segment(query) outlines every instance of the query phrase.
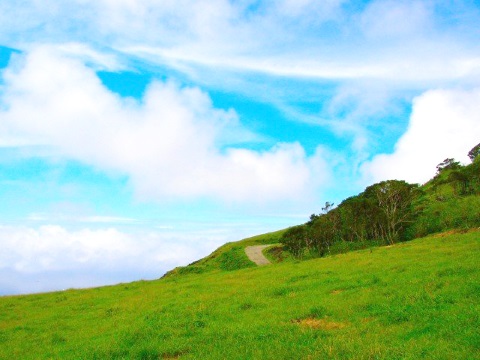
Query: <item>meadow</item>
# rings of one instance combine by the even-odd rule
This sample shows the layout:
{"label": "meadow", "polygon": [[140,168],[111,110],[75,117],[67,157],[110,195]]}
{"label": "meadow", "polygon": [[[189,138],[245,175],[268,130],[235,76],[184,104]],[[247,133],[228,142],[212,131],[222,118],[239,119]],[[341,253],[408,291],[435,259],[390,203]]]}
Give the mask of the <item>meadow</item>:
{"label": "meadow", "polygon": [[[238,249],[242,243],[228,244],[214,256],[197,262],[197,271],[171,274],[163,279],[90,289],[0,298],[0,359],[335,359],[480,359],[480,233],[479,229],[457,233],[445,233],[387,247],[377,247],[305,261],[289,260],[263,267],[250,266],[237,270],[220,267],[242,255]],[[247,244],[272,241],[277,234],[267,240],[262,237],[248,240]]]}

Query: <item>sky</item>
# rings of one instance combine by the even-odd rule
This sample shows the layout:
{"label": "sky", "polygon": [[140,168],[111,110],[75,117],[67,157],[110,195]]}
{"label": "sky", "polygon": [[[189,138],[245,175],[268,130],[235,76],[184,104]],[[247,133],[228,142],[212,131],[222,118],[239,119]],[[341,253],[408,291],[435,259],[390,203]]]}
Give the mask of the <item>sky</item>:
{"label": "sky", "polygon": [[319,213],[326,201],[337,203],[376,182],[393,178],[423,184],[435,174],[435,166],[448,156],[468,164],[467,152],[480,141],[480,2],[475,0],[358,1],[336,0],[291,0],[265,1],[243,0],[23,0],[2,0],[0,7],[0,295],[22,294],[160,278],[168,270],[197,260],[224,243],[306,222],[312,213]]}

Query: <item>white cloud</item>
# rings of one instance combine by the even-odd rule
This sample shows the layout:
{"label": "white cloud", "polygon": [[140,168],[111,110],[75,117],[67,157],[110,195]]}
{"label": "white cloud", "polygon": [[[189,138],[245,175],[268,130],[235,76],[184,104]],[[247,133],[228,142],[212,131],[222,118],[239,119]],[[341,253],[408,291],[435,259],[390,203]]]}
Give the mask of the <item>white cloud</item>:
{"label": "white cloud", "polygon": [[361,15],[360,22],[362,29],[367,36],[375,39],[382,38],[388,38],[390,42],[392,39],[403,38],[406,36],[419,35],[427,31],[431,30],[433,17],[432,10],[432,3],[417,1],[413,2],[409,1],[376,0],[369,3],[365,10]]}
{"label": "white cloud", "polygon": [[159,278],[165,272],[176,266],[185,265],[207,254],[226,240],[225,234],[210,233],[201,235],[190,234],[181,236],[177,233],[168,234],[145,230],[134,234],[122,232],[114,228],[92,230],[87,228],[75,231],[70,231],[63,227],[55,225],[45,225],[37,228],[0,226],[0,244],[2,248],[0,255],[0,294],[58,290],[68,287],[96,286],[143,279]]}
{"label": "white cloud", "polygon": [[[451,81],[479,74],[479,55],[478,34],[463,30],[470,27],[475,29],[480,17],[478,8],[461,3],[439,5],[436,1],[373,1],[364,10],[354,10],[342,0],[317,1],[305,0],[298,1],[284,0],[272,4],[268,2],[215,0],[205,1],[178,0],[174,1],[87,0],[66,2],[47,0],[40,2],[32,0],[22,1],[5,0],[0,5],[0,43],[24,49],[33,43],[85,43],[101,49],[115,49],[119,55],[142,59],[161,66],[175,66],[179,71],[189,66],[206,65],[245,71],[255,71],[284,76],[335,79],[376,78],[401,83],[423,84],[438,80]],[[110,59],[107,64],[116,63]]]}
{"label": "white cloud", "polygon": [[414,100],[410,121],[407,131],[397,142],[393,154],[381,154],[374,157],[372,161],[364,164],[362,170],[364,176],[367,182],[391,179],[402,179],[411,182],[425,183],[435,174],[435,166],[446,158],[454,158],[465,163],[469,162],[467,152],[480,141],[480,88],[471,90],[432,90],[426,92]]}
{"label": "white cloud", "polygon": [[[328,167],[319,152],[308,158],[300,144],[278,144],[269,150],[254,151],[239,147],[243,140],[253,140],[255,136],[242,127],[235,112],[215,109],[207,95],[197,88],[182,88],[173,83],[154,82],[149,87],[142,101],[119,97],[105,88],[92,70],[79,61],[57,53],[53,47],[38,47],[25,56],[19,56],[5,73],[5,83],[0,114],[0,128],[4,134],[17,134],[27,142],[52,146],[66,156],[103,169],[129,175],[139,195],[149,199],[210,197],[229,201],[261,203],[276,200],[304,198],[315,188],[328,179]],[[232,139],[232,134],[237,134],[238,139]]]}
{"label": "white cloud", "polygon": [[[90,65],[97,70],[118,71],[127,70],[127,65],[122,63],[118,56],[109,52],[101,52],[94,49],[87,44],[75,42],[67,42],[60,45],[52,45],[52,51],[58,52],[60,54],[78,59]],[[43,44],[42,47],[45,48],[49,45]]]}

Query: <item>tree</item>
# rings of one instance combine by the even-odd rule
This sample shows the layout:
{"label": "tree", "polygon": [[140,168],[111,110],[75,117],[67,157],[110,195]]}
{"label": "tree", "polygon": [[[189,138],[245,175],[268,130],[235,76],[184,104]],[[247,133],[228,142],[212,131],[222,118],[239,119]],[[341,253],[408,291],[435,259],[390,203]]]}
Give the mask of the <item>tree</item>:
{"label": "tree", "polygon": [[335,230],[334,226],[330,220],[328,216],[322,216],[309,228],[308,235],[309,240],[310,239],[312,248],[318,255],[322,257],[326,255],[329,251],[331,245],[334,241],[335,235]]}
{"label": "tree", "polygon": [[324,212],[326,214],[333,208],[334,204],[335,203],[330,203],[328,200],[326,203],[325,201],[325,206],[321,209],[323,213]]}
{"label": "tree", "polygon": [[374,194],[377,202],[378,207],[385,217],[380,224],[382,230],[383,236],[390,245],[399,240],[400,234],[404,228],[405,224],[409,222],[412,215],[411,205],[414,198],[415,198],[418,185],[409,184],[404,181],[394,180],[389,180],[373,185],[365,190]]}
{"label": "tree", "polygon": [[321,215],[311,214],[309,220],[306,224],[308,226],[314,225],[312,224],[321,216],[323,215]]}
{"label": "tree", "polygon": [[468,155],[471,161],[474,162],[478,157],[479,159],[480,151],[480,143],[479,143],[469,151]]}
{"label": "tree", "polygon": [[458,176],[452,172],[454,179],[457,180],[457,179],[463,182],[462,187],[461,186],[462,191],[461,195],[478,194],[480,193],[480,156],[476,156],[478,157],[470,164],[466,166],[460,170],[461,174]]}
{"label": "tree", "polygon": [[301,257],[306,247],[306,227],[302,225],[298,225],[300,226],[295,226],[288,229],[282,236],[280,242],[285,245],[286,250],[290,252],[295,257]]}
{"label": "tree", "polygon": [[369,208],[369,204],[363,196],[354,196],[343,201],[336,209],[339,214],[341,225],[341,232],[340,236],[342,240],[351,242],[358,241],[363,241],[368,237],[369,231],[371,234],[373,227],[374,229],[375,218],[371,216],[371,212]]}
{"label": "tree", "polygon": [[446,159],[436,166],[437,171],[437,175],[438,174],[444,170],[448,169],[453,170],[460,168],[461,166],[459,162],[452,158],[446,158]]}
{"label": "tree", "polygon": [[334,205],[335,204],[328,201],[326,203],[325,201],[325,206],[321,208],[323,214],[311,214],[309,220],[306,224],[308,226],[312,226],[317,220],[318,219],[328,213],[333,207]]}
{"label": "tree", "polygon": [[466,173],[465,171],[455,170],[449,174],[447,181],[452,185],[455,194],[458,195],[465,195],[468,193],[469,187],[469,178]]}

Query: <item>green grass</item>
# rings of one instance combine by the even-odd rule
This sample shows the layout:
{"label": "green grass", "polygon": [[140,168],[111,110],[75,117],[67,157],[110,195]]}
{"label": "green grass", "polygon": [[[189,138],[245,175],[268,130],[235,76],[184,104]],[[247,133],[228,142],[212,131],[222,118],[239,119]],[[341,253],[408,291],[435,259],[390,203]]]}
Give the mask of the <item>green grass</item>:
{"label": "green grass", "polygon": [[140,282],[93,289],[0,298],[0,359],[290,359],[480,359],[480,231],[466,233],[425,238],[391,247],[381,247],[300,262],[286,262],[263,267],[255,267],[232,271],[215,270],[199,274],[187,274],[149,282]]}

